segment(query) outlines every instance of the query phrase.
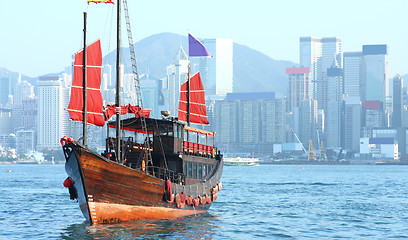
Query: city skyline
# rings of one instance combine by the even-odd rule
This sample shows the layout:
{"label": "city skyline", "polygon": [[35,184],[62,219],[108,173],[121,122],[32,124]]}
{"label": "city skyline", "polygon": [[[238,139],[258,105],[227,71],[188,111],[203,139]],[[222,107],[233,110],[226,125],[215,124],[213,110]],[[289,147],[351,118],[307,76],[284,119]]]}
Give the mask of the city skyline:
{"label": "city skyline", "polygon": [[[400,26],[401,20],[408,3],[402,0],[384,4],[380,1],[343,1],[334,8],[334,1],[316,1],[312,3],[300,1],[278,3],[260,0],[257,4],[237,4],[231,1],[216,2],[212,1],[194,5],[187,1],[180,1],[178,5],[165,1],[158,2],[161,7],[157,9],[157,2],[130,3],[132,9],[141,9],[131,14],[134,38],[136,42],[156,33],[169,32],[185,35],[189,32],[200,38],[231,38],[234,42],[248,46],[274,59],[287,60],[298,63],[299,52],[297,46],[299,36],[338,36],[342,38],[344,52],[359,51],[362,44],[385,44],[389,46],[390,77],[408,72],[404,65],[408,60],[408,49],[403,40],[407,38],[408,31],[399,31],[395,26]],[[81,48],[82,22],[82,12],[88,10],[89,41],[99,38],[105,39],[113,36],[111,25],[106,16],[114,16],[113,7],[109,4],[93,4],[87,5],[85,0],[76,2],[68,1],[60,2],[57,7],[52,1],[26,2],[22,8],[20,2],[7,1],[2,4],[0,19],[5,24],[2,28],[2,41],[0,67],[34,77],[53,72],[60,72],[70,65],[72,55]],[[19,9],[19,16],[9,9]],[[113,39],[109,45],[113,51]],[[334,17],[336,13],[343,17]],[[394,14],[386,15],[389,11]],[[174,16],[173,12],[179,12]]]}

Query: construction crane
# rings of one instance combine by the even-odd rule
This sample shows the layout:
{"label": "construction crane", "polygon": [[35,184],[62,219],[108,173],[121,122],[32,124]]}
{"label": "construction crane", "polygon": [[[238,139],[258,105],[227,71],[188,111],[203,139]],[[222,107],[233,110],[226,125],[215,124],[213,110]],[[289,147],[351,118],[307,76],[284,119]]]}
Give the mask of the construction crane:
{"label": "construction crane", "polygon": [[301,144],[302,148],[306,155],[307,154],[308,154],[302,143],[298,137],[292,127],[291,130],[299,143]]}
{"label": "construction crane", "polygon": [[320,142],[320,152],[319,161],[327,161],[326,151],[325,150],[324,146],[323,141],[320,141],[320,139],[318,127],[317,129],[316,127],[318,143]]}
{"label": "construction crane", "polygon": [[308,161],[312,160],[316,161],[317,159],[317,158],[313,145],[311,138],[309,141],[309,150],[308,157]]}

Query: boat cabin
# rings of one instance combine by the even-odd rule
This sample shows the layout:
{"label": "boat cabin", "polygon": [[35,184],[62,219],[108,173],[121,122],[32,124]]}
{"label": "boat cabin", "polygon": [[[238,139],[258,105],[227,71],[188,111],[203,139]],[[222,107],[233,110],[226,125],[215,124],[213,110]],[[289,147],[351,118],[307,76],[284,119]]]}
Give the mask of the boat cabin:
{"label": "boat cabin", "polygon": [[[210,176],[217,163],[221,158],[220,154],[214,146],[214,133],[207,131],[187,126],[182,122],[171,119],[161,119],[145,118],[147,131],[148,135],[143,131],[141,118],[130,118],[121,121],[121,129],[125,132],[121,141],[123,162],[126,166],[143,171],[163,179],[169,178],[177,182],[184,184],[189,184],[202,181]],[[115,152],[116,138],[108,137],[106,143],[106,149],[103,155],[111,160],[116,161]],[[116,122],[108,122],[108,136],[109,136],[109,128],[116,128]],[[146,150],[150,147],[152,162],[148,161]],[[139,140],[141,136],[149,136],[148,139]]]}

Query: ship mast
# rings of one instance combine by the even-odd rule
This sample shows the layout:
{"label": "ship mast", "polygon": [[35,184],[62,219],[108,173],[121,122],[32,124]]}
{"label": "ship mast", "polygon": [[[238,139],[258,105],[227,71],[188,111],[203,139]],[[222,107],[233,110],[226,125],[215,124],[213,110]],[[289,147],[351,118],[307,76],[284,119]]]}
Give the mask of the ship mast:
{"label": "ship mast", "polygon": [[87,24],[87,14],[88,13],[84,12],[84,30],[83,28],[84,34],[84,40],[83,59],[83,145],[87,147],[87,73],[86,48],[86,44],[87,28],[86,30]]}
{"label": "ship mast", "polygon": [[120,70],[119,72],[120,64],[120,24],[121,26],[120,18],[121,10],[120,6],[121,0],[118,0],[117,3],[117,51],[116,72],[116,103],[115,101],[116,109],[116,150],[115,148],[117,162],[121,162],[121,135],[120,128],[121,130],[120,121],[120,117],[121,112],[120,107]]}

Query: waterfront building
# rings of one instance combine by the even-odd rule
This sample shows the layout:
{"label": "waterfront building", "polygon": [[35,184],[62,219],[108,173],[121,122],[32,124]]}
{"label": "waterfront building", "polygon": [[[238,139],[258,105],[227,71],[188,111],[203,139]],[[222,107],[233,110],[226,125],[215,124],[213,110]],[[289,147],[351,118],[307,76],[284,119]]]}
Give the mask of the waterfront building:
{"label": "waterfront building", "polygon": [[[342,51],[341,38],[337,37],[300,37],[300,65],[304,67],[309,67],[311,75],[312,83],[312,87],[313,91],[312,98],[318,102],[318,109],[324,109],[326,112],[327,102],[327,70],[331,65],[333,61],[334,56],[339,64],[343,63],[341,57]],[[342,68],[341,64],[339,67]]]}
{"label": "waterfront building", "polygon": [[343,118],[344,106],[342,92],[343,94],[343,84],[342,71],[337,62],[334,58],[333,64],[327,71],[327,95],[328,99],[327,108],[327,115],[326,113],[327,121],[326,125],[327,137],[326,147],[335,148],[342,147],[342,144],[344,137],[342,133],[343,127]]}
{"label": "waterfront building", "polygon": [[16,132],[16,152],[19,154],[26,154],[30,152],[31,151],[35,151],[36,143],[36,133],[34,129],[21,129]]}
{"label": "waterfront building", "polygon": [[377,100],[373,100],[369,101],[368,100],[363,102],[363,117],[364,115],[363,123],[364,123],[362,136],[367,137],[371,137],[372,135],[372,130],[376,128],[380,128],[383,127],[384,121],[384,115],[383,106],[382,108],[383,103],[381,101]]}
{"label": "waterfront building", "polygon": [[0,106],[0,134],[5,135],[12,133],[13,126],[12,119],[12,109],[8,108],[1,108]]}
{"label": "waterfront building", "polygon": [[21,127],[25,129],[33,129],[36,127],[37,111],[37,99],[35,98],[27,98],[22,100],[22,125]]}
{"label": "waterfront building", "polygon": [[362,52],[344,52],[343,57],[343,62],[344,93],[345,97],[358,97],[359,99],[362,95],[363,88],[365,85],[362,77],[363,71],[363,57]]}
{"label": "waterfront building", "polygon": [[226,100],[224,101],[215,101],[215,117],[216,115],[215,122],[216,130],[215,128],[216,136],[216,140],[217,142],[226,144],[239,142],[238,136],[239,132],[238,123],[239,113],[238,115],[239,109],[239,101]]}
{"label": "waterfront building", "polygon": [[360,149],[359,148],[360,144],[359,143],[361,132],[361,103],[359,97],[346,97],[344,100],[345,104],[344,123],[344,146],[347,151],[350,151],[355,153],[359,153]]}
{"label": "waterfront building", "polygon": [[288,92],[287,99],[288,97],[287,106],[287,112],[292,112],[294,107],[299,107],[299,102],[311,98],[311,78],[310,71],[309,67],[294,67],[292,68],[286,68],[286,73],[288,76]]}
{"label": "waterfront building", "polygon": [[393,100],[392,123],[392,127],[395,128],[402,127],[402,120],[403,100],[403,79],[400,75],[396,75],[393,80]]}
{"label": "waterfront building", "polygon": [[385,102],[385,98],[389,95],[388,86],[388,60],[386,59],[387,51],[387,45],[363,45],[364,67],[363,75],[364,83],[363,90],[362,101],[373,101],[371,100]]}
{"label": "waterfront building", "polygon": [[230,152],[263,153],[273,153],[273,143],[280,143],[285,142],[286,138],[285,111],[285,99],[275,99],[275,94],[272,92],[257,92],[255,93],[231,93],[227,94],[226,99],[215,101],[215,122],[216,140],[223,147],[222,151]]}
{"label": "waterfront building", "polygon": [[232,93],[233,89],[233,43],[232,39],[205,39],[201,41],[213,57],[212,58],[206,57],[200,57],[200,71],[201,77],[206,93],[206,97],[211,95],[226,96],[227,93]]}
{"label": "waterfront building", "polygon": [[66,135],[68,119],[64,119],[64,108],[69,105],[64,106],[64,93],[61,84],[61,78],[54,76],[49,76],[47,77],[40,77],[37,84],[38,92],[38,111],[37,132],[38,130],[37,139],[37,150],[41,151],[46,150],[59,150],[61,146],[59,142],[62,136]]}
{"label": "waterfront building", "polygon": [[298,136],[304,147],[307,148],[309,145],[309,141],[312,140],[314,146],[321,146],[318,144],[317,137],[317,132],[316,130],[318,110],[317,107],[317,100],[308,99],[300,102],[299,113],[299,127]]}

